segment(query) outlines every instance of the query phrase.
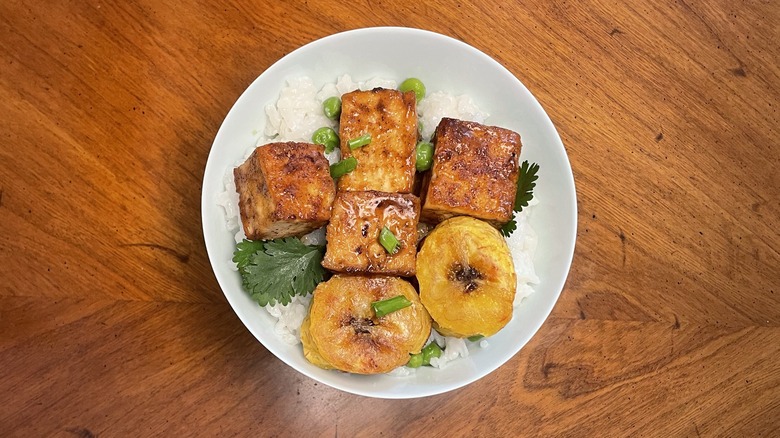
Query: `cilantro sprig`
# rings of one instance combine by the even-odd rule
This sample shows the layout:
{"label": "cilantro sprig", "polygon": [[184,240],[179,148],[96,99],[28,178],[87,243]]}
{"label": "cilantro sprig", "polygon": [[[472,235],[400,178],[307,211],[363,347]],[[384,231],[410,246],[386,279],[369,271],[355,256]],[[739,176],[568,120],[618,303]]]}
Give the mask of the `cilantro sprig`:
{"label": "cilantro sprig", "polygon": [[529,164],[527,160],[521,164],[517,184],[517,189],[513,209],[514,211],[511,219],[503,225],[500,231],[503,236],[508,237],[517,229],[517,225],[514,212],[521,212],[523,208],[528,206],[528,204],[533,198],[533,189],[535,188],[538,177],[537,173],[539,169],[538,163]]}
{"label": "cilantro sprig", "polygon": [[324,246],[304,245],[298,238],[288,237],[288,238],[265,241],[256,241],[244,240],[236,245],[233,260],[236,264],[241,275],[243,287],[257,303],[263,306],[279,303],[285,305],[290,303],[293,296],[305,296],[312,292],[318,283],[324,280],[326,273],[321,264],[324,253]]}
{"label": "cilantro sprig", "polygon": [[263,250],[263,241],[253,241],[245,239],[243,241],[236,244],[236,249],[232,260],[236,263],[238,269],[241,271],[248,265],[252,256],[257,252]]}
{"label": "cilantro sprig", "polygon": [[538,177],[537,173],[539,169],[539,165],[535,163],[529,165],[527,160],[521,164],[520,172],[518,177],[517,190],[515,198],[514,211],[521,212],[523,208],[528,206],[528,202],[533,198],[533,189],[535,188]]}
{"label": "cilantro sprig", "polygon": [[502,225],[502,226],[499,230],[501,234],[505,237],[509,237],[517,228],[517,223],[513,214],[512,218],[509,221]]}

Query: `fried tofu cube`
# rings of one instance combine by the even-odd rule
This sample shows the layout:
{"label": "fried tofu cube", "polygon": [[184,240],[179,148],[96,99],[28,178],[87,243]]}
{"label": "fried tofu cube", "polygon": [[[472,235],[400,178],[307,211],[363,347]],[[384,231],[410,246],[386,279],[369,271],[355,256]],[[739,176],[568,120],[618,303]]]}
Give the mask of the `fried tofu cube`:
{"label": "fried tofu cube", "polygon": [[239,198],[239,207],[242,224],[247,238],[253,240],[270,239],[291,236],[300,236],[325,225],[330,217],[331,208],[335,195],[335,184],[329,173],[329,164],[324,155],[324,146],[305,143],[286,142],[282,143],[271,143],[257,148],[245,162],[234,170],[234,176]]}
{"label": "fried tofu cube", "polygon": [[520,135],[508,129],[443,117],[434,134],[435,150],[431,170],[424,178],[422,190],[422,221],[435,224],[453,216],[466,215],[485,220],[498,228],[512,218],[517,181],[519,174],[519,160],[521,149]]}
{"label": "fried tofu cube", "polygon": [[[415,176],[415,155],[417,139],[417,123],[416,100],[414,92],[410,91],[405,93],[395,90],[377,88],[367,91],[354,91],[343,95],[339,130],[341,155],[345,158],[352,156],[357,160],[357,167],[351,172],[338,179],[338,190],[362,191],[373,190],[395,193],[410,193],[413,188]],[[354,149],[349,148],[348,142],[365,134],[370,134],[370,144]]]}
{"label": "fried tofu cube", "polygon": [[[420,210],[419,198],[411,194],[388,193],[376,191],[339,191],[333,205],[332,215],[326,231],[327,247],[322,264],[326,269],[346,273],[362,273],[412,276],[416,273],[417,229]],[[395,253],[391,254],[379,243],[379,236],[383,227],[387,227],[399,241],[399,246]]]}

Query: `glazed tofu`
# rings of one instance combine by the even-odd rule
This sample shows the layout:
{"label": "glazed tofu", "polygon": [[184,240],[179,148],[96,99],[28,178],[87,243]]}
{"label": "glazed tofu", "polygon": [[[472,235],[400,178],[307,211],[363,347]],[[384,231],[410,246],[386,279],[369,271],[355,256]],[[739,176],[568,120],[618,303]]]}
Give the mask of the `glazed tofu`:
{"label": "glazed tofu", "polygon": [[[417,227],[420,210],[419,198],[411,194],[388,193],[375,191],[339,191],[333,206],[331,219],[326,230],[327,248],[322,265],[329,270],[346,273],[362,273],[413,276],[415,272],[417,233]],[[380,231],[386,226],[399,241],[399,249],[391,255],[379,242]]]}
{"label": "glazed tofu", "polygon": [[239,207],[242,224],[247,238],[253,240],[270,239],[291,236],[300,236],[325,225],[330,217],[332,203],[335,197],[335,184],[329,173],[329,163],[323,154],[324,150],[323,146],[305,143],[288,142],[268,144],[257,148],[245,162],[233,170],[237,190],[239,194]]}
{"label": "glazed tofu", "polygon": [[484,220],[498,227],[511,219],[519,170],[518,166],[521,149],[520,135],[508,129],[443,117],[434,134],[435,150],[431,170],[425,177],[422,188],[422,221],[434,224],[453,216],[466,215]]}
{"label": "glazed tofu", "polygon": [[[339,130],[342,157],[354,156],[358,163],[356,169],[338,179],[338,187],[340,191],[357,191],[374,190],[395,193],[408,193],[412,191],[415,177],[415,150],[417,139],[417,124],[416,101],[414,93],[410,91],[405,93],[395,90],[377,88],[369,91],[354,91],[343,95]],[[369,133],[372,139],[368,145],[352,150],[348,145],[349,140],[358,138]]]}

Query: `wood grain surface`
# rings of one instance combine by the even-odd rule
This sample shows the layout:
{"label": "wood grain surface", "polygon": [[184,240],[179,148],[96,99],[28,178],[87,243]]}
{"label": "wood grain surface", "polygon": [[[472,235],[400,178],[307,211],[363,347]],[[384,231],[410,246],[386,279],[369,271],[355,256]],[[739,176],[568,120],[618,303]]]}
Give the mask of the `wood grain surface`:
{"label": "wood grain surface", "polygon": [[[780,5],[773,1],[553,1],[475,2],[429,1],[187,2],[167,1],[109,2],[4,0],[0,9],[0,436],[414,436],[780,436],[780,114]],[[456,37],[497,59],[531,90],[556,124],[570,158],[577,186],[579,233],[572,270],[556,308],[531,342],[503,367],[467,387],[430,398],[400,401],[370,399],[337,391],[305,377],[275,358],[245,329],[220,292],[207,259],[200,223],[200,188],[207,155],[218,128],[235,99],[266,67],[304,43],[344,30],[383,25],[418,27]]]}

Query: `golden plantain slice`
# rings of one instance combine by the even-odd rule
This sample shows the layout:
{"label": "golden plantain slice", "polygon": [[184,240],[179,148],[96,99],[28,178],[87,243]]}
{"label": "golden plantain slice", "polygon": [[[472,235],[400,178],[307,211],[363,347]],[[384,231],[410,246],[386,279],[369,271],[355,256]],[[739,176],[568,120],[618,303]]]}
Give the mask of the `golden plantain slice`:
{"label": "golden plantain slice", "polygon": [[[305,357],[312,363],[323,368],[333,368],[352,373],[367,374],[385,373],[407,363],[411,354],[420,352],[431,333],[431,319],[421,302],[415,289],[410,283],[397,277],[375,276],[370,277],[358,276],[334,275],[331,279],[318,285],[314,292],[308,315],[301,328],[301,335]],[[377,318],[371,306],[372,302],[392,298],[401,294],[412,302],[410,306]]]}
{"label": "golden plantain slice", "polygon": [[516,275],[510,251],[504,239],[496,229],[481,220],[465,216],[458,216],[442,222],[427,236],[417,257],[416,265],[421,301],[434,320],[434,328],[445,336],[468,337],[477,335],[490,336],[496,333],[511,320],[516,289]]}
{"label": "golden plantain slice", "polygon": [[308,314],[304,319],[301,325],[300,332],[301,341],[303,348],[304,357],[311,363],[323,369],[333,369],[334,367],[323,358],[311,337],[310,328],[310,319]]}

